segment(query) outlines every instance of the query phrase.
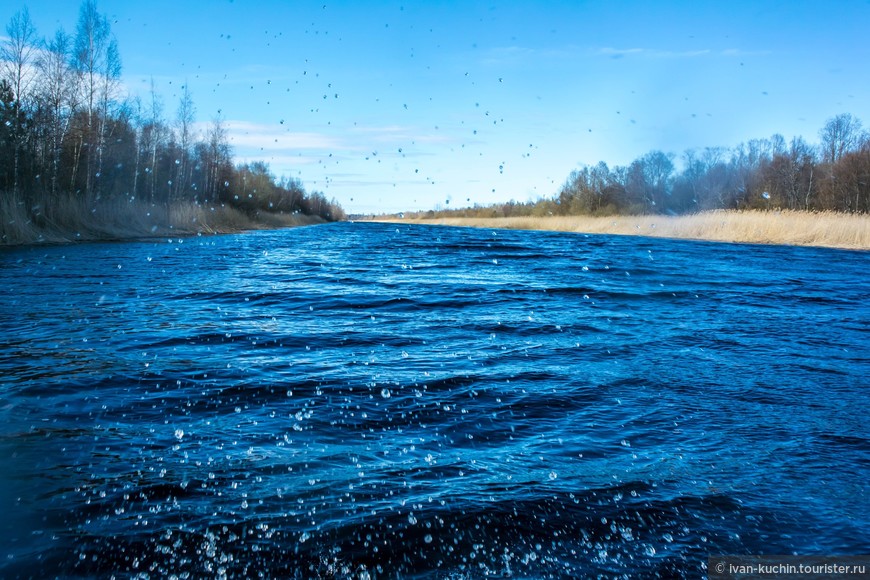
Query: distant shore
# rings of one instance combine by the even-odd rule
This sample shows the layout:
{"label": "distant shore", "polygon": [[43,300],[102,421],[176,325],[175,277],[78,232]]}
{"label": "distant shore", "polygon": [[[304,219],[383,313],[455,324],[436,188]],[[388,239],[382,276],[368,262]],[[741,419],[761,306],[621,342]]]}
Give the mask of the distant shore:
{"label": "distant shore", "polygon": [[546,230],[598,234],[632,235],[728,242],[809,246],[864,250],[870,250],[870,215],[827,212],[718,210],[688,215],[677,216],[647,215],[630,216],[622,215],[601,217],[585,216],[562,216],[475,218],[452,217],[446,218],[420,218],[376,217],[374,221],[524,230]]}
{"label": "distant shore", "polygon": [[170,205],[116,200],[89,204],[79,200],[61,199],[46,207],[32,207],[0,198],[0,247],[42,244],[57,244],[88,241],[115,241],[199,235],[236,233],[253,230],[276,229],[325,223],[324,218],[300,213],[276,213],[260,212],[250,215],[231,207],[218,204],[198,204],[191,202],[178,202]]}

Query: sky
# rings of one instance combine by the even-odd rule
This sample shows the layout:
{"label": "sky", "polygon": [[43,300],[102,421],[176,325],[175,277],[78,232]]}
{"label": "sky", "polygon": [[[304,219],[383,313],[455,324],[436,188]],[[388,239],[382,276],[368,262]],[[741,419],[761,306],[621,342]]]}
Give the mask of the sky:
{"label": "sky", "polygon": [[[793,1],[657,2],[636,0],[588,2],[351,1],[201,0],[98,0],[99,11],[108,16],[120,49],[124,91],[149,103],[152,80],[168,122],[174,121],[183,86],[190,87],[200,133],[218,116],[225,122],[237,162],[265,161],[276,176],[292,177],[338,201],[348,213],[377,213],[532,200],[556,194],[572,170],[587,164],[625,165],[654,148],[680,155],[687,149],[736,144],[776,133],[817,143],[819,130],[834,114],[851,113],[870,126],[870,1]],[[40,36],[51,36],[58,27],[74,33],[79,5],[68,1],[10,2],[0,12],[5,22],[26,5]]]}

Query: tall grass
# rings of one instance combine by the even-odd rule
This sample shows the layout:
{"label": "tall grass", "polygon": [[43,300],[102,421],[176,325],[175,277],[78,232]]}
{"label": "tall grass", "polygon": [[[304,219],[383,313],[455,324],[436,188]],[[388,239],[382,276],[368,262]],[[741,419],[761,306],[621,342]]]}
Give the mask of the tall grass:
{"label": "tall grass", "polygon": [[176,235],[188,235],[235,232],[254,229],[289,227],[323,222],[321,218],[297,214],[257,214],[253,217],[228,206],[178,202],[169,205],[148,203],[131,199],[89,200],[63,196],[33,203],[11,195],[0,195],[0,246],[46,242],[52,243],[73,241],[130,239]]}
{"label": "tall grass", "polygon": [[643,216],[615,216],[603,217],[581,216],[512,217],[502,218],[443,218],[404,220],[394,219],[386,220],[461,226],[531,230],[552,230],[572,232],[634,235],[732,242],[815,246],[870,250],[870,214],[847,214],[831,212],[718,210],[696,214],[677,216],[647,215]]}

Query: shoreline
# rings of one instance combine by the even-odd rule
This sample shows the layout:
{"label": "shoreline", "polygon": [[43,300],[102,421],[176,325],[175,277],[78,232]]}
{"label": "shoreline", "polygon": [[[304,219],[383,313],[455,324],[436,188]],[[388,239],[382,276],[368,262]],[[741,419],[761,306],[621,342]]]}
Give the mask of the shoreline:
{"label": "shoreline", "polygon": [[159,241],[197,237],[229,235],[260,231],[272,231],[321,225],[327,222],[314,216],[303,216],[311,220],[302,219],[297,223],[289,223],[282,225],[268,225],[260,224],[253,227],[225,229],[182,230],[170,229],[159,230],[155,233],[143,234],[92,236],[87,237],[81,236],[74,238],[70,236],[62,237],[53,236],[49,238],[43,237],[39,239],[13,243],[11,244],[0,242],[0,251],[7,249],[19,249],[29,247],[59,246],[68,245],[94,243],[115,243]]}
{"label": "shoreline", "polygon": [[327,223],[319,216],[300,214],[259,213],[253,217],[231,207],[178,202],[168,207],[138,202],[109,202],[102,204],[88,212],[81,201],[60,203],[53,211],[39,214],[35,218],[19,204],[7,204],[0,208],[0,248],[19,248],[25,246],[59,245],[83,242],[115,242],[157,240],[164,238],[230,234],[261,230],[273,230]]}
{"label": "shoreline", "polygon": [[451,226],[599,234],[643,236],[703,241],[820,247],[870,251],[870,216],[862,214],[849,214],[829,212],[774,211],[715,210],[701,213],[676,216],[655,215],[575,216],[538,216],[479,218],[463,217],[422,217],[400,218],[389,216],[370,218],[374,222],[407,223]]}

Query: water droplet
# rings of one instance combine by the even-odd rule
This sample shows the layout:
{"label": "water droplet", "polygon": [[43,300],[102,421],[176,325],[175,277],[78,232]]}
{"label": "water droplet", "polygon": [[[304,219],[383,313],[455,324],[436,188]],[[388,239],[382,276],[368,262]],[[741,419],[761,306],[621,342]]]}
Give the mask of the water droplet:
{"label": "water droplet", "polygon": [[432,542],[433,540],[431,534],[426,534],[424,537],[424,542],[428,544]]}
{"label": "water droplet", "polygon": [[381,390],[381,396],[386,399],[390,398],[391,396],[389,389],[385,388]]}
{"label": "water droplet", "polygon": [[551,481],[555,480],[558,478],[558,474],[554,471],[551,471],[548,476]]}
{"label": "water droplet", "polygon": [[181,429],[176,429],[174,433],[175,436],[179,441],[182,440],[182,439],[184,435],[184,431]]}
{"label": "water droplet", "polygon": [[409,514],[408,519],[409,524],[414,525],[418,524],[417,523],[417,519],[414,516],[413,514]]}

